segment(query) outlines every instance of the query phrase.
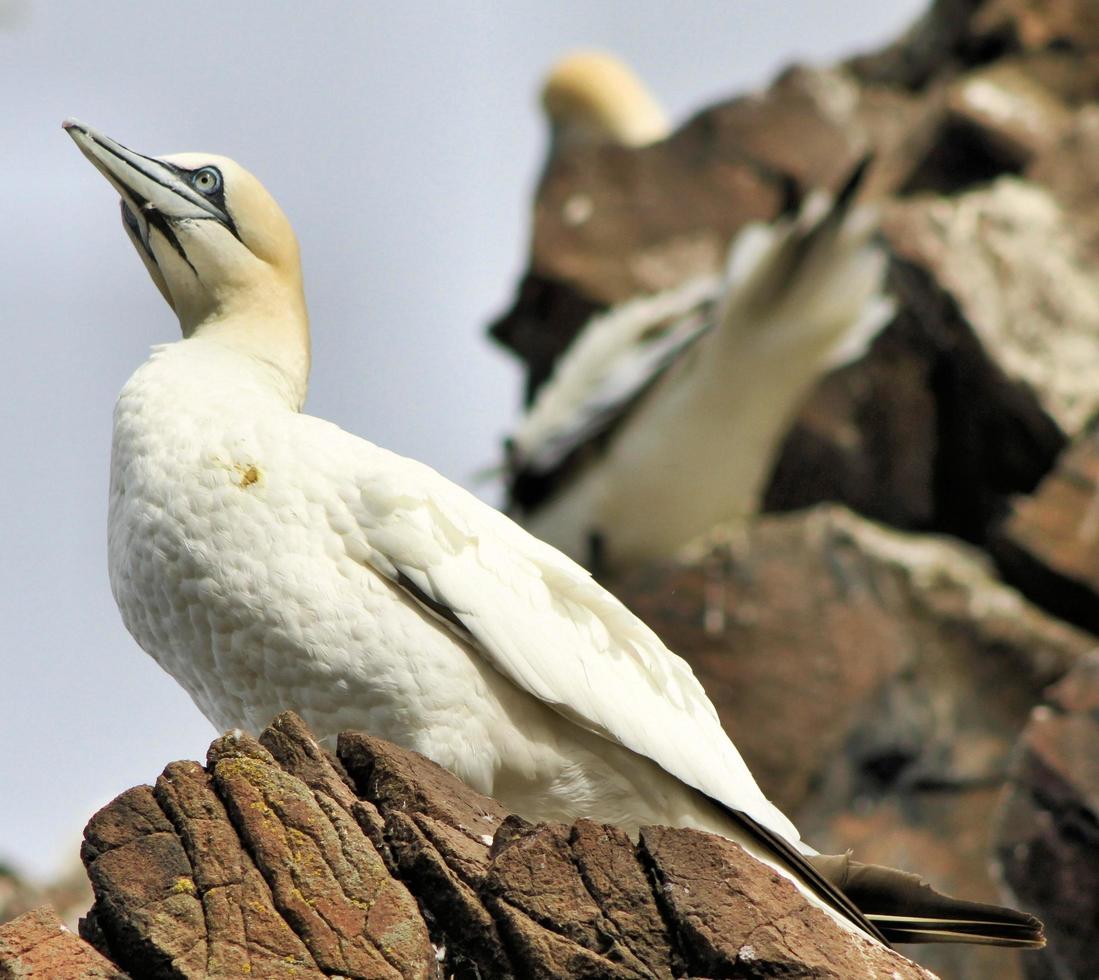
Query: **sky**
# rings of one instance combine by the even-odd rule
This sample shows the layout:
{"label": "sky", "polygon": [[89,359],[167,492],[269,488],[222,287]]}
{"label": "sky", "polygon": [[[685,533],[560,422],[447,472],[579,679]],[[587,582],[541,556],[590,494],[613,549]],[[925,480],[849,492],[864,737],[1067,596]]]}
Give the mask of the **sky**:
{"label": "sky", "polygon": [[540,77],[560,54],[582,46],[613,50],[633,65],[678,122],[717,99],[760,87],[793,60],[824,64],[894,38],[923,8],[921,1],[695,0],[674,5],[654,0],[439,0],[401,4],[230,0],[213,6],[113,0],[0,0],[0,326],[5,347],[0,364],[9,392],[0,420],[0,762],[0,860],[43,878],[75,855],[82,826],[96,809],[133,784],[152,782],[169,761],[203,757],[215,731],[173,681],[124,632],[106,574],[106,503],[112,406],[118,390],[154,344],[177,339],[178,326],[121,229],[116,195],[59,128],[72,115],[142,153],[203,151],[232,156],[262,179],[294,223],[301,245],[313,331],[314,364],[307,410],[389,448],[420,459],[469,487],[477,470],[493,463],[519,408],[519,365],[484,338],[484,325],[507,305],[525,262],[531,195],[547,141],[536,104]]}

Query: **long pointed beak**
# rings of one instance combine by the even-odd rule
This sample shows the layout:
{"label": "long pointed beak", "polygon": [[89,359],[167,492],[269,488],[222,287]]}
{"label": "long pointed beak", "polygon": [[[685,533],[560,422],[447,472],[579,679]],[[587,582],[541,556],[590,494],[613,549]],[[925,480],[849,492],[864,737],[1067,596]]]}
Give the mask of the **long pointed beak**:
{"label": "long pointed beak", "polygon": [[[116,189],[130,207],[134,218],[148,218],[147,212],[156,212],[168,219],[212,219],[228,224],[230,218],[219,206],[193,189],[186,179],[186,171],[164,161],[138,154],[76,120],[68,119],[62,125],[82,152]],[[143,238],[147,238],[147,229],[142,221]]]}

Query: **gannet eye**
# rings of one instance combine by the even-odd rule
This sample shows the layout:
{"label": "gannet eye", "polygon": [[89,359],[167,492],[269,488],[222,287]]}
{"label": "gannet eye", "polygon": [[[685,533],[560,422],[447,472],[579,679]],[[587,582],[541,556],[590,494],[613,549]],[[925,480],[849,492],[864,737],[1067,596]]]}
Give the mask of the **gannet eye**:
{"label": "gannet eye", "polygon": [[216,168],[208,167],[197,171],[192,175],[191,180],[192,186],[203,194],[211,194],[215,192],[220,188],[222,181],[220,172]]}

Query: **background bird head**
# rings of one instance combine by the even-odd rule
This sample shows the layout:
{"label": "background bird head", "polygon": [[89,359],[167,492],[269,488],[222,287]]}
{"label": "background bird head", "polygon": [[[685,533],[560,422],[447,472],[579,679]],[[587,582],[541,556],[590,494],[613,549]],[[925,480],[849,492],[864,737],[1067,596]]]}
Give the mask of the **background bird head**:
{"label": "background bird head", "polygon": [[549,72],[542,90],[542,104],[551,126],[555,150],[570,144],[607,142],[639,147],[662,139],[668,135],[669,127],[664,111],[630,68],[612,55],[598,51],[579,51],[562,58]]}
{"label": "background bird head", "polygon": [[189,336],[200,324],[243,312],[253,315],[284,310],[289,305],[304,312],[298,244],[290,223],[273,198],[252,174],[228,158],[199,152],[157,157],[140,155],[81,123],[70,120],[63,125],[80,149],[120,194],[124,228],[157,287],[179,317],[184,336]]}

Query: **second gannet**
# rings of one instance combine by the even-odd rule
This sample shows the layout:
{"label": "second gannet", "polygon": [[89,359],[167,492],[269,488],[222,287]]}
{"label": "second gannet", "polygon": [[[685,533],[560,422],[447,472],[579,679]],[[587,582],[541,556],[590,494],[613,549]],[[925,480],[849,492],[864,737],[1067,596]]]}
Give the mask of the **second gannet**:
{"label": "second gannet", "polygon": [[308,323],[296,240],[288,219],[254,176],[230,160],[207,154],[146,157],[73,120],[64,125],[78,146],[121,195],[125,229],[179,320],[184,339],[159,346],[124,386],[115,408],[109,512],[109,567],[112,589],[126,625],[141,646],[184,687],[214,726],[259,732],[281,709],[293,708],[325,739],[345,729],[363,729],[429,756],[477,789],[533,821],[590,818],[636,830],[642,823],[693,826],[726,835],[789,880],[813,903],[846,928],[875,939],[946,938],[1017,945],[1041,945],[1041,925],[1029,915],[939,897],[909,875],[817,856],[759,789],[689,667],[580,567],[432,470],[301,412],[310,364]]}
{"label": "second gannet", "polygon": [[696,278],[665,292],[628,301],[589,321],[561,357],[507,443],[509,512],[533,533],[600,573],[647,561],[670,558],[695,539],[754,513],[786,430],[813,383],[831,368],[857,357],[892,316],[893,305],[882,289],[887,256],[874,241],[874,211],[853,206],[865,160],[834,197],[818,190],[808,196],[797,214],[743,228],[731,246],[725,275]]}

